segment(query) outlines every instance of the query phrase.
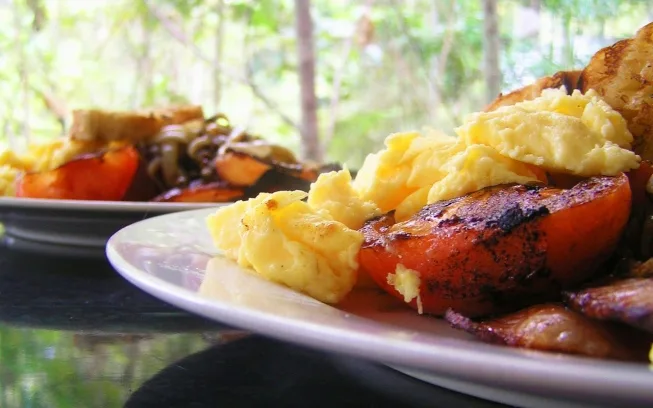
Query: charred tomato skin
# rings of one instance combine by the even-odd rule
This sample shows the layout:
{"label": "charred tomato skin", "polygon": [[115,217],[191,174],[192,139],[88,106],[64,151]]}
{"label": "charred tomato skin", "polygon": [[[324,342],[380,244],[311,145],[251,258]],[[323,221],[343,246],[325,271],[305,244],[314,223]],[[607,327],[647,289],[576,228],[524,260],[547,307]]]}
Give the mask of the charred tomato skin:
{"label": "charred tomato skin", "polygon": [[140,157],[136,149],[132,145],[83,156],[72,160],[50,171],[38,172],[24,174],[17,182],[16,195],[19,197],[53,199],[89,200],[118,201],[123,200],[133,182],[140,164]]}
{"label": "charred tomato skin", "polygon": [[[379,286],[396,297],[404,298],[388,281],[388,275],[394,273],[399,264],[418,273],[420,278],[419,299],[426,314],[442,315],[450,308],[471,317],[509,311],[532,303],[558,297],[561,289],[572,287],[586,279],[613,253],[630,215],[631,195],[628,179],[624,174],[614,177],[594,177],[579,183],[570,189],[516,185],[495,186],[458,198],[428,205],[410,219],[396,224],[392,213],[369,221],[361,229],[365,238],[359,254],[360,273],[369,274]],[[417,310],[417,298],[408,303]]]}

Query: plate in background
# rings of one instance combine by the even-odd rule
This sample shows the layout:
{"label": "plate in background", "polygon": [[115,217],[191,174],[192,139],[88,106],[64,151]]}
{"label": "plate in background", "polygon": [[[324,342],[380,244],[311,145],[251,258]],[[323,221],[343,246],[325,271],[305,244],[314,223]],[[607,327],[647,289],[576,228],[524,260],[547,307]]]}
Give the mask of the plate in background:
{"label": "plate in background", "polygon": [[3,226],[2,245],[15,250],[55,255],[84,258],[105,258],[105,245],[109,237],[124,227],[138,221],[167,213],[225,205],[221,203],[171,203],[68,200],[59,200],[0,197],[0,222]]}
{"label": "plate in background", "polygon": [[498,402],[525,407],[653,406],[653,373],[646,364],[624,363],[504,347],[482,343],[465,333],[451,328],[441,319],[418,315],[390,296],[385,296],[374,289],[359,293],[337,309],[286,288],[261,279],[220,256],[213,246],[204,221],[211,210],[196,210],[153,218],[130,225],[112,236],[107,245],[107,256],[114,267],[128,280],[148,293],[181,308],[223,323],[294,343],[325,350],[343,353],[386,364],[429,383]]}

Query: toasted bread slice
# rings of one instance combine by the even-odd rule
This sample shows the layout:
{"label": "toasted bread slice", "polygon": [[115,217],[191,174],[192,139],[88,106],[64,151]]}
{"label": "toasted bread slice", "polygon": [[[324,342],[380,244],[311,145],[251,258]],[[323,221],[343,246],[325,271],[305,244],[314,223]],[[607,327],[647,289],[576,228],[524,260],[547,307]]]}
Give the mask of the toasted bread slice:
{"label": "toasted bread slice", "polygon": [[202,106],[186,105],[139,111],[110,111],[93,109],[73,111],[73,122],[69,134],[72,139],[87,141],[104,141],[104,142],[121,140],[136,142],[146,140],[156,135],[165,125],[184,123],[191,120],[204,118]]}
{"label": "toasted bread slice", "polygon": [[534,99],[541,95],[542,91],[549,88],[559,88],[564,85],[570,94],[575,89],[577,89],[577,84],[582,71],[577,70],[575,71],[560,71],[552,76],[543,77],[531,84],[504,95],[500,94],[497,98],[484,109],[484,111],[492,111],[497,109],[502,106],[514,105],[519,102]]}
{"label": "toasted bread slice", "polygon": [[605,101],[621,114],[627,121],[628,127],[634,138],[633,150],[645,159],[653,160],[653,23],[650,23],[640,29],[633,38],[620,41],[611,46],[603,48],[596,53],[582,72],[579,82],[579,88],[584,92],[592,88],[603,97]]}

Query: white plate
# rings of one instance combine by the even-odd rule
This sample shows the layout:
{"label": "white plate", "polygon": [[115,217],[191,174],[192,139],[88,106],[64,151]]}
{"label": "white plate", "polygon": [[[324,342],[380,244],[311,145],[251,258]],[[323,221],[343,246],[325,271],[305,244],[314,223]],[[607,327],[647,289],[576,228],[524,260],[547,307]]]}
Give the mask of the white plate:
{"label": "white plate", "polygon": [[39,253],[89,258],[104,258],[107,239],[123,227],[146,218],[167,213],[224,205],[217,203],[172,203],[59,200],[1,197],[0,202],[0,222],[4,227],[3,244],[13,249]]}
{"label": "white plate", "polygon": [[[221,257],[213,247],[204,223],[205,217],[212,211],[207,209],[165,215],[138,222],[118,232],[107,243],[107,255],[113,266],[127,279],[145,291],[181,308],[227,324],[299,344],[348,354],[388,364],[404,372],[428,382],[484,398],[524,407],[634,406],[653,406],[653,373],[646,364],[620,363],[495,346],[478,342],[466,334],[452,329],[442,320],[418,315],[386,296],[381,297],[375,290],[360,293],[357,298],[337,309],[259,278]],[[369,301],[373,296],[374,300],[386,299],[385,304]]]}

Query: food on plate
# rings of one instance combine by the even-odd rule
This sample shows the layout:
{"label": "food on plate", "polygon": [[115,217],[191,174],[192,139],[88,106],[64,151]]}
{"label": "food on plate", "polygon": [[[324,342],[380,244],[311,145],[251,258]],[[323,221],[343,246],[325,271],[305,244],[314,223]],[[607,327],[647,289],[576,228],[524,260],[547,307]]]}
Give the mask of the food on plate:
{"label": "food on plate", "polygon": [[[383,290],[423,314],[447,317],[453,326],[476,334],[480,339],[513,346],[607,358],[643,360],[651,343],[650,324],[653,236],[653,165],[640,155],[650,143],[644,118],[650,118],[650,101],[642,98],[650,82],[652,23],[640,30],[634,39],[610,51],[601,50],[584,70],[562,72],[500,98],[483,111],[468,115],[455,131],[456,137],[432,130],[391,134],[385,141],[385,149],[369,155],[353,180],[347,170],[322,174],[306,192],[290,191],[263,194],[219,209],[206,220],[215,244],[230,259],[264,277],[328,303],[338,304],[356,291],[358,281],[370,278]],[[326,274],[323,259],[346,260],[340,267],[330,264]],[[286,269],[292,252],[302,268]],[[332,242],[332,234],[342,234],[340,246]],[[610,55],[616,50],[622,54],[616,61]],[[615,72],[633,74],[624,80]],[[619,93],[620,103],[609,100]]]}
{"label": "food on plate", "polygon": [[265,278],[296,289],[326,303],[336,303],[349,293],[356,283],[358,266],[358,250],[363,239],[362,234],[334,218],[340,214],[335,210],[332,214],[327,210],[313,207],[303,200],[308,194],[301,191],[281,191],[270,194],[263,193],[253,199],[242,201],[220,209],[210,216],[207,221],[215,245],[226,253],[228,258],[236,260],[239,265],[252,268]]}
{"label": "food on plate", "polygon": [[[326,166],[300,162],[290,150],[248,133],[242,128],[232,126],[227,117],[220,114],[206,119],[200,106],[186,105],[131,112],[95,110],[75,110],[69,135],[48,142],[29,145],[25,152],[3,151],[0,155],[0,194],[6,196],[59,199],[177,202],[223,202],[252,197],[259,193],[291,189],[306,190],[322,171],[340,167],[333,165]],[[117,156],[129,161],[129,165],[115,162]],[[111,170],[114,162],[121,167],[118,171]]]}
{"label": "food on plate", "polygon": [[543,183],[546,179],[545,173],[529,165],[501,155],[493,148],[483,145],[465,145],[459,138],[426,131],[424,135],[416,132],[392,134],[385,141],[386,149],[376,154],[368,155],[358,173],[353,185],[364,200],[374,202],[382,212],[395,211],[396,220],[405,220],[427,204],[460,196],[488,186],[514,182],[522,184]]}
{"label": "food on plate", "polygon": [[[379,286],[398,297],[403,296],[387,279],[400,265],[415,272],[420,279],[418,283],[419,297],[424,312],[441,316],[450,308],[471,317],[514,309],[536,298],[547,299],[558,295],[560,288],[568,288],[586,280],[614,250],[627,223],[630,211],[630,190],[627,176],[593,177],[569,189],[520,185],[491,187],[457,198],[428,205],[408,220],[396,222],[391,214],[370,221],[361,229],[365,237],[359,256],[361,270],[373,277]],[[409,302],[412,307],[419,308],[416,302]]]}
{"label": "food on plate", "polygon": [[637,361],[646,361],[651,338],[640,337],[629,328],[609,324],[588,318],[559,304],[540,304],[503,316],[475,322],[462,314],[450,311],[444,317],[454,327],[464,330],[486,342],[511,346],[589,356],[593,357]]}
{"label": "food on plate", "polygon": [[101,200],[118,201],[124,198],[135,177],[139,163],[138,153],[134,147],[128,145],[123,147],[96,154],[78,157],[52,170],[41,172],[32,172],[24,174],[18,181],[16,189],[16,196],[20,197],[89,200]]}
{"label": "food on plate", "polygon": [[512,105],[516,103],[537,98],[541,95],[543,90],[548,89],[559,89],[563,86],[570,94],[577,86],[582,70],[576,70],[574,71],[560,71],[551,76],[547,76],[539,79],[533,83],[522,88],[511,92],[507,94],[501,94],[491,103],[485,107],[484,111],[492,111],[502,106]]}
{"label": "food on plate", "polygon": [[603,99],[627,120],[629,129],[635,138],[634,151],[647,160],[653,160],[653,90],[653,22],[638,30],[633,38],[622,40],[609,47],[604,48],[597,52],[583,70],[578,83],[578,88],[585,93],[591,89],[596,91]]}
{"label": "food on plate", "polygon": [[244,196],[244,189],[230,185],[224,182],[219,181],[205,184],[203,183],[192,184],[186,188],[173,188],[155,197],[152,201],[161,202],[185,202],[189,203],[198,202],[228,202],[236,200]]}
{"label": "food on plate", "polygon": [[621,115],[602,100],[595,91],[589,90],[583,94],[576,89],[570,96],[562,89],[546,89],[538,98],[503,107],[491,112],[473,113],[456,132],[467,145],[479,144],[494,147],[500,154],[525,163],[535,165],[550,172],[560,172],[578,176],[607,175],[613,176],[638,167],[640,158],[630,150],[634,138],[627,130],[627,123]]}
{"label": "food on plate", "polygon": [[539,98],[492,111],[469,115],[461,126],[456,129],[458,138],[435,132],[392,134],[386,141],[386,148],[382,151],[368,156],[354,181],[354,186],[366,200],[374,201],[383,212],[395,210],[395,218],[399,221],[409,218],[425,205],[461,196],[489,186],[511,183],[528,184],[547,183],[547,172],[581,176],[598,175],[613,175],[639,167],[639,157],[629,149],[632,139],[624,119],[593,92],[584,95],[577,91],[568,96],[563,89],[545,90]]}
{"label": "food on plate", "polygon": [[541,78],[532,84],[511,92],[505,95],[501,95],[486,107],[485,111],[491,111],[504,106],[536,98],[545,89],[554,88],[559,89],[563,84],[570,94],[576,89],[584,94],[593,90],[609,105],[623,116],[634,139],[633,150],[645,160],[653,161],[653,101],[650,96],[653,92],[653,23],[649,23],[640,29],[633,38],[622,40],[595,53],[588,64],[580,71],[566,71],[559,72],[550,77]]}
{"label": "food on plate", "polygon": [[127,141],[136,142],[148,140],[160,131],[167,125],[186,123],[191,121],[204,119],[204,114],[201,106],[191,105],[183,105],[149,110],[133,111],[111,111],[95,109],[77,109],[72,112],[73,120],[69,135],[71,139],[79,141],[107,142],[112,141]]}
{"label": "food on plate", "polygon": [[591,318],[601,320],[618,321],[653,333],[653,278],[630,278],[619,280],[615,282],[601,286],[588,288],[565,294],[566,299],[571,308]]}

